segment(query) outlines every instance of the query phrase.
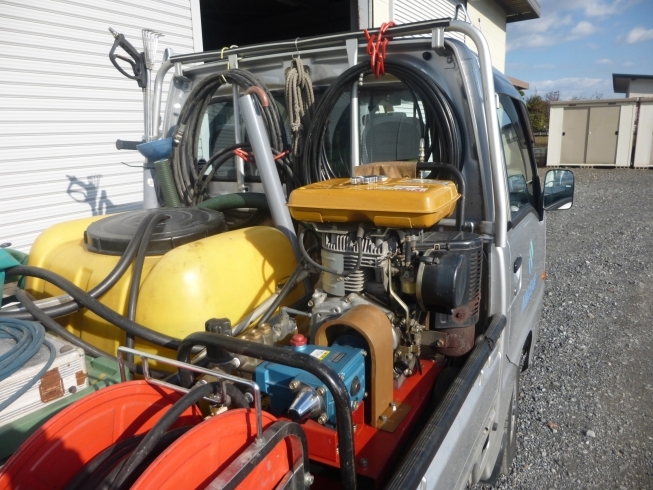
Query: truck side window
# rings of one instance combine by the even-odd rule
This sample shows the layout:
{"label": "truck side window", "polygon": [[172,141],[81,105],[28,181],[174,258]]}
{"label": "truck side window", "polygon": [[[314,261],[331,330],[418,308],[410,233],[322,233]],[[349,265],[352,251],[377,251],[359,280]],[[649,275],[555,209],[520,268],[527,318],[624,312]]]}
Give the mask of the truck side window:
{"label": "truck side window", "polygon": [[514,218],[526,205],[531,204],[535,209],[535,202],[533,192],[533,175],[530,163],[527,144],[524,131],[513,102],[509,96],[499,94],[499,101],[498,116],[504,153],[504,157],[507,173],[509,196],[510,201],[511,217]]}

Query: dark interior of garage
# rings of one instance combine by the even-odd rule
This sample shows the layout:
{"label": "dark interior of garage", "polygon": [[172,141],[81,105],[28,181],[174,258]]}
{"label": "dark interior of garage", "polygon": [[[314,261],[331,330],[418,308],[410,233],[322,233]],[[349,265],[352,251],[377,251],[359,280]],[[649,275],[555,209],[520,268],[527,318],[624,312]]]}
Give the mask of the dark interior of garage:
{"label": "dark interior of garage", "polygon": [[312,36],[358,29],[358,0],[200,0],[203,42],[205,51],[221,49],[226,46],[236,45],[240,46],[266,42]]}

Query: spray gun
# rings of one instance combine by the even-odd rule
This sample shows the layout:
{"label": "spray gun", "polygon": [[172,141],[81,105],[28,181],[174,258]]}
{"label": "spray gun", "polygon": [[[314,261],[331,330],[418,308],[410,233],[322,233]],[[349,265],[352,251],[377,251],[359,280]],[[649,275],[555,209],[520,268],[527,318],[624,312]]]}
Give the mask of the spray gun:
{"label": "spray gun", "polygon": [[[164,35],[148,29],[142,29],[142,35],[144,51],[140,52],[120,33],[110,27],[109,30],[115,39],[109,54],[110,61],[118,71],[128,78],[136,81],[143,92],[144,126],[144,138],[145,142],[151,141],[153,133],[152,123],[153,117],[151,90],[152,71],[154,67],[158,38]],[[143,178],[143,200],[145,209],[158,207],[158,201],[154,184],[154,175],[151,167],[145,166]],[[143,142],[119,140],[116,143],[116,148],[134,150]],[[133,74],[128,73],[117,61],[122,60],[130,65]],[[126,55],[116,53],[118,47],[122,49]]]}

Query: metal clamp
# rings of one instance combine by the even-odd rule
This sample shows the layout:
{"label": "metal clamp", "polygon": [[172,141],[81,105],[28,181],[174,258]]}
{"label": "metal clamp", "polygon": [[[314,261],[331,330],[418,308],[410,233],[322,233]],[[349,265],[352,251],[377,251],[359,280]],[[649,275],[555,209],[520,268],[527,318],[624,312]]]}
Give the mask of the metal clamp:
{"label": "metal clamp", "polygon": [[[206,375],[217,378],[222,382],[222,387],[221,400],[226,400],[226,395],[224,383],[229,380],[235,384],[249,386],[254,391],[254,407],[256,411],[257,425],[257,441],[263,441],[263,432],[261,394],[259,386],[256,382],[242,378],[200,367],[187,363],[140,351],[126,347],[120,346],[117,353],[118,363],[122,382],[126,381],[123,353],[138,356],[142,359],[143,372],[143,376],[146,381],[151,384],[161,386],[185,394],[189,392],[189,389],[159,380],[151,377],[149,369],[149,360],[151,360],[189,371]],[[208,402],[215,403],[216,399],[205,398]]]}

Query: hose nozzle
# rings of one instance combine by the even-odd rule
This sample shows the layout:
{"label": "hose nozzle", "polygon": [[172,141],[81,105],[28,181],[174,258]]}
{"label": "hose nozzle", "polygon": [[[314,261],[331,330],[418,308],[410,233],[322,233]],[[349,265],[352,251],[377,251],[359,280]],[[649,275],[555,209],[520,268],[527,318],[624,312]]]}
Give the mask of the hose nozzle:
{"label": "hose nozzle", "polygon": [[111,27],[108,28],[108,29],[113,36],[115,38],[119,38],[117,37],[121,34],[116,31],[116,30]]}

